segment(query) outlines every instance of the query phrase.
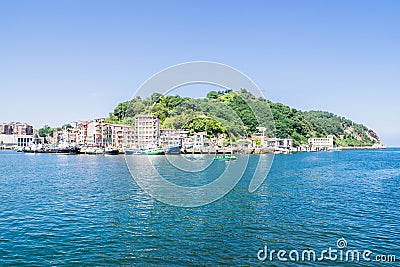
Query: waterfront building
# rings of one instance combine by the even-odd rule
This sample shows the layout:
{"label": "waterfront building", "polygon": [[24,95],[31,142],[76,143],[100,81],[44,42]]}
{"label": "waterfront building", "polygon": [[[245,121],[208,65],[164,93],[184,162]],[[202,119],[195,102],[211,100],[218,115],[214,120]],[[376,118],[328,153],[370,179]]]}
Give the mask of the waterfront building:
{"label": "waterfront building", "polygon": [[[265,136],[264,137],[264,133],[256,133],[251,136],[252,145],[253,147],[264,148],[271,150],[277,151],[284,150],[292,150],[293,148],[293,139],[289,138],[269,138]],[[258,142],[255,141],[258,140]]]}
{"label": "waterfront building", "polygon": [[65,142],[82,146],[97,146],[106,147],[111,146],[120,148],[133,147],[134,137],[134,130],[133,126],[106,123],[104,118],[99,118],[89,121],[85,121],[71,124],[71,127],[54,131],[53,135],[50,141],[54,144],[56,143]]}
{"label": "waterfront building", "polygon": [[160,128],[160,122],[158,117],[151,115],[139,115],[134,117],[134,143],[135,147],[140,148],[144,148],[150,146],[159,146]]}
{"label": "waterfront building", "polygon": [[125,125],[124,129],[124,133],[123,146],[121,147],[132,148],[134,147],[134,142],[135,134],[134,127],[132,126],[127,126]]}
{"label": "waterfront building", "polygon": [[111,146],[120,148],[133,146],[134,138],[134,130],[133,126],[106,123],[104,118],[99,118],[89,121],[82,121],[74,123],[71,123],[71,127],[55,131],[51,140],[51,143],[67,142],[81,146],[100,146],[104,147]]}
{"label": "waterfront building", "polygon": [[206,147],[207,143],[206,136],[206,132],[199,132],[193,134],[195,135],[189,136],[183,139],[183,143],[182,146],[186,148],[196,148],[200,149]]}
{"label": "waterfront building", "polygon": [[242,150],[246,150],[250,148],[251,148],[251,143],[252,145],[251,139],[245,138],[241,138],[237,140],[238,145],[238,149]]}
{"label": "waterfront building", "polygon": [[186,149],[193,148],[194,140],[193,136],[189,136],[185,138],[184,138],[182,142],[182,147]]}
{"label": "waterfront building", "polygon": [[276,150],[285,149],[290,150],[293,146],[293,139],[287,138],[283,139],[275,138],[266,138],[264,142],[263,143],[267,148]]}
{"label": "waterfront building", "polygon": [[0,134],[0,147],[5,148],[11,148],[16,146],[21,147],[25,147],[29,145],[29,143],[33,142],[33,135],[28,135],[10,134]]}
{"label": "waterfront building", "polygon": [[15,135],[33,135],[33,128],[32,126],[27,124],[28,123],[12,122],[10,123],[0,123],[0,134],[10,135],[14,134]]}
{"label": "waterfront building", "polygon": [[34,130],[32,126],[26,123],[14,122],[9,123],[0,123],[0,147],[6,148],[10,148],[16,146],[20,147],[24,147],[29,145],[29,143],[33,141]]}
{"label": "waterfront building", "polygon": [[82,121],[78,122],[76,127],[78,128],[77,139],[77,144],[80,145],[86,145],[87,143],[87,129],[89,122],[87,121]]}
{"label": "waterfront building", "polygon": [[74,127],[66,129],[67,142],[68,140],[71,143],[77,144],[78,137],[79,131],[79,129],[77,127]]}
{"label": "waterfront building", "polygon": [[86,144],[90,146],[102,146],[103,144],[103,122],[106,120],[103,118],[99,118],[93,120],[88,123],[87,127]]}
{"label": "waterfront building", "polygon": [[50,143],[54,143],[52,144],[58,143],[67,142],[65,143],[77,144],[79,132],[79,128],[75,127],[76,128],[69,127],[71,128],[67,128],[54,131],[53,134],[52,138],[50,139]]}
{"label": "waterfront building", "polygon": [[161,129],[160,132],[160,145],[163,147],[183,146],[183,142],[185,138],[189,137],[189,131],[180,129],[181,130],[171,129]]}
{"label": "waterfront building", "polygon": [[113,126],[110,124],[105,124],[101,126],[102,136],[102,146],[108,147],[109,146],[113,146]]}
{"label": "waterfront building", "polygon": [[121,148],[132,148],[134,143],[134,128],[133,126],[114,124],[109,124],[111,125],[107,125],[105,135],[104,135],[107,139],[110,135],[111,137],[111,146]]}
{"label": "waterfront building", "polygon": [[206,146],[206,132],[199,132],[194,134],[194,148],[202,148]]}
{"label": "waterfront building", "polygon": [[329,135],[325,138],[309,138],[309,145],[312,151],[313,150],[325,150],[329,149],[333,147],[333,142],[334,138],[333,135]]}

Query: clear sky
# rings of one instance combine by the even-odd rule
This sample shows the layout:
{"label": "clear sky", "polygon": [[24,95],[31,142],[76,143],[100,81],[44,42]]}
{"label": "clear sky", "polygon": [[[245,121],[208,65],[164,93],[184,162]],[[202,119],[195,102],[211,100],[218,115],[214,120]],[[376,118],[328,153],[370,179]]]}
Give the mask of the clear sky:
{"label": "clear sky", "polygon": [[58,126],[66,122],[107,116],[119,102],[130,99],[138,87],[150,76],[171,65],[196,60],[213,61],[229,65],[243,72],[255,81],[268,98],[304,110],[314,109],[330,111],[366,125],[377,132],[385,144],[400,147],[400,1],[169,1],[62,1],[23,1],[3,0],[0,4],[0,122],[19,121],[31,123],[37,128],[46,124]]}

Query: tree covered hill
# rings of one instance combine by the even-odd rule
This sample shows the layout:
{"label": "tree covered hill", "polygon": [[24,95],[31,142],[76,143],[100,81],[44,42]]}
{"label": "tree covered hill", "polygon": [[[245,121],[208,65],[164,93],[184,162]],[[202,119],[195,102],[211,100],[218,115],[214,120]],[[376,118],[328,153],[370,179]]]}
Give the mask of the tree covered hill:
{"label": "tree covered hill", "polygon": [[265,134],[272,137],[285,138],[292,138],[295,146],[308,143],[308,137],[325,137],[329,135],[334,135],[334,143],[339,146],[366,146],[381,142],[377,134],[363,125],[355,123],[350,120],[325,111],[300,111],[280,103],[274,103],[268,100],[254,97],[251,93],[243,89],[235,92],[231,90],[219,91],[210,91],[204,99],[176,96],[166,96],[156,93],[145,99],[137,97],[129,101],[119,103],[106,121],[113,123],[119,123],[133,125],[134,121],[134,116],[144,114],[153,114],[160,118],[161,129],[188,129],[191,133],[205,131],[210,138],[220,134],[228,136],[234,141],[239,137],[246,137],[259,131],[258,126],[265,127]]}

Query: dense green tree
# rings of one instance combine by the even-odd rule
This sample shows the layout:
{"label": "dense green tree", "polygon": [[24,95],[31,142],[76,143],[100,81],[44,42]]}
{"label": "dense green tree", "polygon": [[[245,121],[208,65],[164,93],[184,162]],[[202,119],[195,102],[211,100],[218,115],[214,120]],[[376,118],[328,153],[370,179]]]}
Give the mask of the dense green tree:
{"label": "dense green tree", "polygon": [[118,123],[121,121],[119,121],[117,116],[114,115],[114,113],[109,113],[109,116],[110,117],[106,118],[105,122],[108,123]]}
{"label": "dense green tree", "polygon": [[214,137],[219,134],[223,134],[226,133],[226,130],[219,122],[208,117],[198,117],[196,118],[195,118],[185,125],[185,128],[189,129],[191,133],[204,132],[206,132],[208,138],[209,137]]}
{"label": "dense green tree", "polygon": [[126,117],[120,122],[125,125],[129,125],[133,126],[134,124],[134,117]]}
{"label": "dense green tree", "polygon": [[207,95],[206,97],[210,99],[219,99],[217,98],[221,95],[216,91],[210,91]]}
{"label": "dense green tree", "polygon": [[69,124],[63,124],[61,128],[62,129],[71,129],[72,128],[71,124],[67,123]]}
{"label": "dense green tree", "polygon": [[255,138],[254,143],[257,147],[260,147],[262,142],[261,143],[261,139],[256,139]]}
{"label": "dense green tree", "polygon": [[52,136],[54,131],[55,130],[48,125],[44,125],[43,127],[38,130],[38,135],[41,137]]}
{"label": "dense green tree", "polygon": [[145,113],[146,109],[146,107],[142,101],[135,100],[131,100],[133,101],[130,101],[127,107],[126,112],[126,116],[129,117],[133,117],[137,115],[139,115]]}
{"label": "dense green tree", "polygon": [[169,96],[165,97],[165,103],[167,108],[169,109],[173,109],[182,103],[185,99],[180,97],[179,95],[174,95],[176,96]]}
{"label": "dense green tree", "polygon": [[113,115],[117,117],[119,119],[117,120],[121,120],[125,117],[128,105],[129,105],[129,101],[124,102],[120,103],[119,103],[115,109]]}

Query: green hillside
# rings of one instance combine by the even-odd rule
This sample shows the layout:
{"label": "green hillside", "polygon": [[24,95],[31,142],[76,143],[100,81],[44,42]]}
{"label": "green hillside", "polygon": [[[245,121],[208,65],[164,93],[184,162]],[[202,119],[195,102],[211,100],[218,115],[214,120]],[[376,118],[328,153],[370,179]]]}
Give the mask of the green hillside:
{"label": "green hillside", "polygon": [[239,137],[246,137],[258,132],[257,127],[265,127],[267,136],[282,138],[293,138],[295,146],[308,143],[308,137],[325,137],[330,134],[335,136],[335,144],[339,146],[366,146],[381,142],[374,132],[363,125],[355,123],[348,119],[323,111],[300,111],[280,103],[275,103],[261,98],[257,98],[243,89],[236,92],[230,90],[220,91],[210,91],[206,98],[198,99],[176,96],[166,96],[156,93],[145,99],[138,97],[129,101],[120,103],[109,116],[107,122],[128,124],[133,125],[135,115],[146,114],[154,114],[160,118],[161,128],[188,129],[191,133],[205,131],[209,137],[222,134],[234,141]]}

